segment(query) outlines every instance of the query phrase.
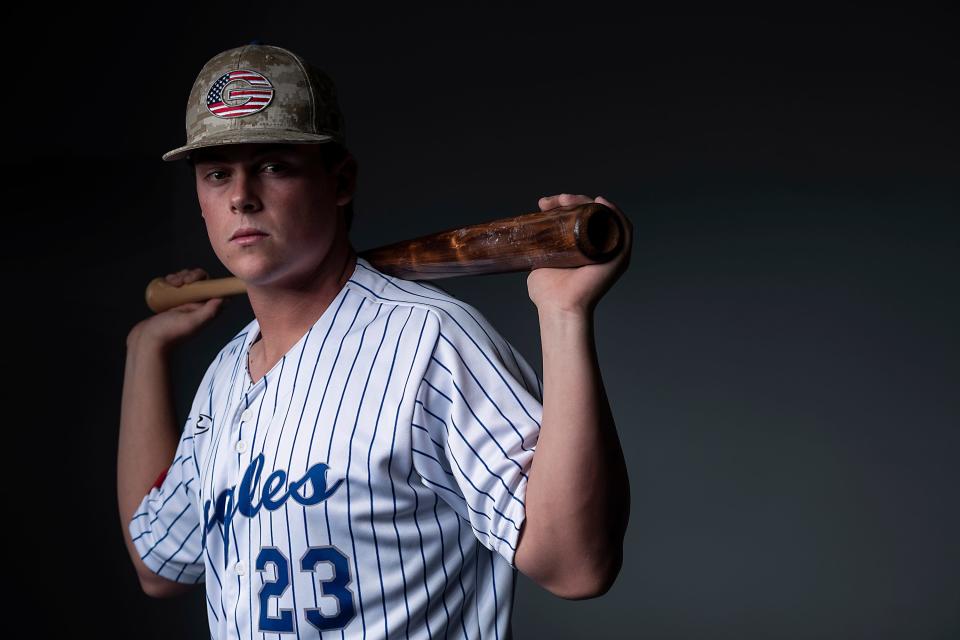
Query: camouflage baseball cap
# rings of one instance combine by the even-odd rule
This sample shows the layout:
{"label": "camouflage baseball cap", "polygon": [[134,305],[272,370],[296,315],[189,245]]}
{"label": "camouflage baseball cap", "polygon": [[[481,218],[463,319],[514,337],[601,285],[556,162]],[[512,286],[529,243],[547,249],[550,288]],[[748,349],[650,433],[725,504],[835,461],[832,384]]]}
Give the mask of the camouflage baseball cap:
{"label": "camouflage baseball cap", "polygon": [[334,82],[328,75],[291,51],[277,46],[253,43],[219,53],[204,65],[194,83],[187,103],[186,116],[186,144],[163,154],[163,161],[174,161],[188,157],[191,151],[203,147],[241,143],[319,143],[332,141],[345,145],[344,121],[338,104]]}

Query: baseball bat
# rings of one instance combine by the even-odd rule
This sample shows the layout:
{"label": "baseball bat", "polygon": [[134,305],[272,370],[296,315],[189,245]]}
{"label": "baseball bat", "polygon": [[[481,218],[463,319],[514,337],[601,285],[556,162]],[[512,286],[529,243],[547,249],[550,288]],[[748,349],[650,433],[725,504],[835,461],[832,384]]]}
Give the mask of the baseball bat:
{"label": "baseball bat", "polygon": [[[482,223],[454,228],[362,251],[357,253],[383,273],[410,280],[431,280],[460,276],[525,271],[546,267],[574,267],[607,261],[617,254],[623,243],[624,227],[619,215],[607,206],[597,203],[557,207],[549,210],[496,219]],[[246,293],[245,284],[239,278],[233,277],[200,280],[177,287],[166,282],[163,277],[156,277],[147,285],[145,297],[148,308],[158,313],[182,304]]]}

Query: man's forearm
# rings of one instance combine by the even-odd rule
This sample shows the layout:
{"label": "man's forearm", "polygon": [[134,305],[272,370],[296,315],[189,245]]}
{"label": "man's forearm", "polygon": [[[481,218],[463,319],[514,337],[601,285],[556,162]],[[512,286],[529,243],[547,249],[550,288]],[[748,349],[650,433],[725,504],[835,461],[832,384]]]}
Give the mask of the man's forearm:
{"label": "man's forearm", "polygon": [[161,472],[169,467],[176,451],[180,436],[176,423],[170,389],[168,357],[161,347],[132,333],[127,342],[127,351],[122,394],[118,451],[117,485],[120,520],[127,548],[141,577],[152,578],[152,573],[142,563],[130,537],[128,526],[133,514]]}
{"label": "man's forearm", "polygon": [[537,581],[559,595],[570,597],[589,597],[607,589],[618,573],[622,559],[622,542],[629,515],[629,484],[622,450],[601,377],[595,346],[592,314],[550,310],[539,310],[544,370],[543,415],[538,442],[530,471],[525,500],[526,518],[517,560],[518,568],[523,563]]}

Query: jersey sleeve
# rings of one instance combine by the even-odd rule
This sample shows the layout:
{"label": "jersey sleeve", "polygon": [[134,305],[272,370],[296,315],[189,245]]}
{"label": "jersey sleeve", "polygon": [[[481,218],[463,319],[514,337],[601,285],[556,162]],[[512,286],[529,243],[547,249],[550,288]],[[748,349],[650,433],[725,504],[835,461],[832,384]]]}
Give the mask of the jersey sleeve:
{"label": "jersey sleeve", "polygon": [[537,443],[542,415],[542,385],[538,376],[522,356],[472,307],[465,305],[470,311],[466,318],[441,324],[439,335],[417,393],[412,428],[413,463],[423,483],[468,521],[480,542],[506,559],[512,567],[525,510],[524,501],[529,471]]}
{"label": "jersey sleeve", "polygon": [[195,396],[172,462],[158,477],[134,513],[128,525],[132,541],[145,565],[160,576],[177,582],[192,584],[204,581],[205,574],[203,534],[196,492],[200,467],[194,454],[195,430],[202,413],[207,413],[205,401],[213,364],[208,369]]}

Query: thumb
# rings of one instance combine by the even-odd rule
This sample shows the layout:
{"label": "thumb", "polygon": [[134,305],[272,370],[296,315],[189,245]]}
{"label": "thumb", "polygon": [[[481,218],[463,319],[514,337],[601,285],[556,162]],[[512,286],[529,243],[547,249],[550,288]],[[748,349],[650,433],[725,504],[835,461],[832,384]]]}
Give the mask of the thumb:
{"label": "thumb", "polygon": [[202,310],[206,316],[213,316],[220,310],[225,303],[225,299],[221,297],[214,297],[216,298],[211,298],[203,302],[202,306]]}

